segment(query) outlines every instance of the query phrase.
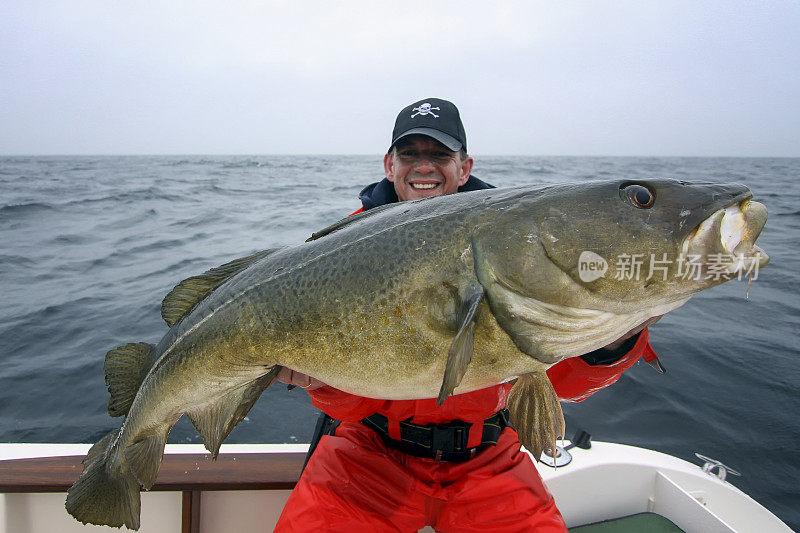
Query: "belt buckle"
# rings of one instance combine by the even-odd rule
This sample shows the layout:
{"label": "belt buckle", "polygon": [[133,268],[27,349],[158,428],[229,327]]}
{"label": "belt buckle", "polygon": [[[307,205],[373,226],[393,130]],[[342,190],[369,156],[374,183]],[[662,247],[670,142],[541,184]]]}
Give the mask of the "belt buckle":
{"label": "belt buckle", "polygon": [[434,460],[437,462],[449,462],[442,457],[444,453],[464,453],[468,452],[467,445],[469,430],[469,426],[464,424],[458,424],[456,425],[438,425],[433,427],[431,438],[431,447],[434,452]]}

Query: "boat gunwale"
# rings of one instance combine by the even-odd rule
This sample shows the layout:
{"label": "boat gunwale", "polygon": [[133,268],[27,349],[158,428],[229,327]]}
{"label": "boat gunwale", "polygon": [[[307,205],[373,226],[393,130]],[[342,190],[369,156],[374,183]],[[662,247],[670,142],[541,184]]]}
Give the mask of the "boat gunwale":
{"label": "boat gunwale", "polygon": [[[268,452],[264,453],[221,453],[215,462],[209,454],[191,453],[165,454],[156,482],[151,490],[157,491],[228,490],[290,490],[294,488],[301,473],[305,457],[303,452]],[[83,469],[82,462],[85,456],[79,455],[23,458],[0,460],[0,493],[26,493],[65,492],[77,479]]]}

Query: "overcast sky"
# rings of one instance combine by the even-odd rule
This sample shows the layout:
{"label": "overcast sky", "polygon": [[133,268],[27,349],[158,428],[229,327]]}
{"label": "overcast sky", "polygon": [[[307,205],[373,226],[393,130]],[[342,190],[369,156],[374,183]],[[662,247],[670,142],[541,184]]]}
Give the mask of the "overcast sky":
{"label": "overcast sky", "polygon": [[386,150],[397,111],[422,97],[451,99],[460,108],[472,154],[800,156],[800,1],[649,1],[427,2],[230,2],[9,1],[0,3],[0,154],[380,154]]}

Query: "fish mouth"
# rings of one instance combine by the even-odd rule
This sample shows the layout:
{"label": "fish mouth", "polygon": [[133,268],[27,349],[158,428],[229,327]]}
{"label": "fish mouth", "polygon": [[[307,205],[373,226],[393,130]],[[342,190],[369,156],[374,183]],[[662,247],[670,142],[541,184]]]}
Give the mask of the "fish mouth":
{"label": "fish mouth", "polygon": [[687,237],[683,244],[682,254],[684,258],[701,258],[705,277],[711,275],[729,279],[734,276],[750,273],[768,264],[769,257],[762,248],[755,244],[768,218],[768,212],[764,205],[751,199],[754,197],[750,195],[745,198],[718,209],[699,224]]}

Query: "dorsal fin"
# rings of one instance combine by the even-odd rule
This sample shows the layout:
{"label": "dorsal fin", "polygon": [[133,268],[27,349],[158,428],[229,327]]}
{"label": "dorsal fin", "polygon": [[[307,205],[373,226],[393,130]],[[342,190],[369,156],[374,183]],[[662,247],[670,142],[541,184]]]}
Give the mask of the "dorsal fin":
{"label": "dorsal fin", "polygon": [[386,209],[390,209],[397,204],[386,204],[362,212],[356,213],[344,218],[333,224],[319,231],[312,234],[313,235],[304,242],[309,242],[315,240],[332,233],[350,224],[369,216],[372,216]]}
{"label": "dorsal fin", "polygon": [[115,417],[127,414],[142,383],[155,361],[155,353],[153,344],[141,343],[130,343],[109,351],[106,355],[104,366],[105,380],[110,396],[108,407],[109,416]]}
{"label": "dorsal fin", "polygon": [[202,300],[211,292],[231,277],[240,272],[260,259],[278,250],[277,248],[266,250],[232,261],[211,269],[201,275],[190,277],[176,285],[166,296],[162,301],[161,314],[167,325],[171,327],[190,311],[196,304]]}

